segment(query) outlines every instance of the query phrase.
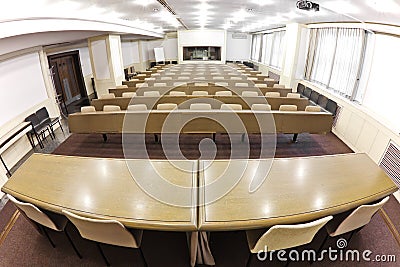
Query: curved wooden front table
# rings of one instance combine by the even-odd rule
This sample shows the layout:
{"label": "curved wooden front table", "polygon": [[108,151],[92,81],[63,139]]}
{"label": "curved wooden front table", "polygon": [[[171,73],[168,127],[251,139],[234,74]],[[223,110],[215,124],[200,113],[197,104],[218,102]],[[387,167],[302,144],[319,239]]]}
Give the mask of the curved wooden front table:
{"label": "curved wooden front table", "polygon": [[181,171],[167,161],[157,160],[127,160],[136,162],[134,175],[146,177],[155,173],[150,171],[155,167],[163,178],[177,185],[194,188],[187,195],[181,196],[182,200],[193,204],[191,208],[180,208],[160,202],[145,193],[133,179],[125,159],[95,158],[66,156],[39,154],[33,154],[12,176],[3,187],[2,191],[20,199],[34,204],[43,209],[59,213],[64,209],[73,211],[84,216],[105,218],[118,220],[126,226],[134,228],[176,231],[197,231],[197,161],[182,161],[178,164],[185,164],[185,169],[192,169],[193,173]]}
{"label": "curved wooden front table", "polygon": [[[292,224],[304,222],[330,215],[333,215],[353,209],[361,205],[375,201],[393,193],[398,189],[389,177],[365,154],[342,154],[312,157],[274,159],[269,173],[262,185],[253,193],[249,192],[249,185],[259,162],[261,169],[268,164],[268,160],[228,160],[200,161],[200,170],[204,165],[208,166],[205,170],[200,172],[200,186],[214,182],[219,179],[230,179],[234,175],[243,174],[237,185],[226,195],[214,202],[200,207],[199,218],[199,230],[206,231],[218,231],[263,228],[279,224]],[[209,202],[213,192],[202,189],[199,193],[201,201]]]}

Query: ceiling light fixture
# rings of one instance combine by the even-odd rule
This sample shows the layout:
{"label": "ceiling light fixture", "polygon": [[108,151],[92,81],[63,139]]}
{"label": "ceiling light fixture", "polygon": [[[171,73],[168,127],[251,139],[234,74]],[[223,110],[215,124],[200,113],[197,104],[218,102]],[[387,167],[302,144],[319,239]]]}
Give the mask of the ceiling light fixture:
{"label": "ceiling light fixture", "polygon": [[256,4],[260,6],[271,5],[275,2],[271,0],[252,0],[251,2]]}

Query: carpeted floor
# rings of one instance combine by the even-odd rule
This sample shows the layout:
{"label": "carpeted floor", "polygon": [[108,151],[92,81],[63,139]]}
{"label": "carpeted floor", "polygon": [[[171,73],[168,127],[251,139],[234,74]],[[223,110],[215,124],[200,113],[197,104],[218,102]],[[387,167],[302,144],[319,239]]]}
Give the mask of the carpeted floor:
{"label": "carpeted floor", "polygon": [[[0,229],[3,233],[0,237],[0,266],[101,266],[105,265],[94,243],[82,239],[73,225],[68,225],[68,230],[83,256],[83,260],[77,257],[63,234],[52,232],[50,234],[57,246],[54,250],[45,237],[39,234],[34,228],[23,216],[19,215],[12,203],[8,202],[0,212]],[[372,250],[370,258],[374,259],[375,255],[394,255],[400,262],[400,205],[392,196],[384,209],[376,214],[368,225],[352,238],[347,247],[349,249],[358,249],[361,253],[365,250]],[[189,266],[189,256],[185,233],[145,231],[142,246],[145,257],[150,267],[172,267]],[[292,135],[278,135],[276,153],[276,157],[285,157],[348,153],[352,151],[332,134],[324,135],[301,134],[297,143],[290,143]],[[123,154],[121,142],[121,135],[109,135],[108,141],[104,143],[100,135],[72,135],[53,152],[55,154],[122,158]],[[210,247],[216,261],[216,266],[227,267],[240,267],[245,265],[249,254],[245,235],[243,231],[227,232],[211,232]],[[143,266],[138,252],[132,249],[120,248],[104,245],[105,252],[113,266]],[[181,136],[180,148],[185,156],[192,159],[202,156],[198,150],[198,145],[201,139],[208,136],[200,135]],[[344,262],[339,259],[332,261],[325,257],[324,261],[315,263],[311,266],[400,266],[397,262],[358,261]],[[230,158],[230,145],[226,136],[217,135],[217,150],[216,158]],[[148,135],[146,145],[150,158],[165,158],[161,145],[154,142],[153,135]],[[258,136],[250,136],[250,155],[253,159],[259,156],[260,140]],[[273,262],[253,260],[252,266],[284,266],[286,262],[279,262],[275,256]],[[298,252],[311,247],[318,247],[324,236],[324,231],[320,231],[311,245],[299,248]],[[143,157],[140,151],[136,152],[136,144],[130,144],[128,148],[131,155],[138,157]],[[331,239],[325,246],[337,250],[336,239]],[[309,262],[291,262],[289,266],[310,266]],[[233,145],[241,145],[240,135]],[[15,223],[9,223],[14,214]],[[4,234],[4,229],[9,230],[9,234]],[[242,147],[247,150],[247,145]]]}
{"label": "carpeted floor", "polygon": [[[348,153],[353,152],[349,148],[332,133],[326,135],[308,134],[299,134],[297,143],[291,143],[292,135],[278,134],[276,141],[270,138],[263,138],[263,144],[266,150],[273,150],[269,154],[273,153],[275,142],[276,146],[275,157],[293,157]],[[109,134],[107,142],[103,142],[101,134],[72,134],[64,143],[54,150],[53,154],[120,158],[124,158],[121,134]],[[260,158],[261,139],[259,135],[249,135],[249,145],[241,141],[241,135],[233,136],[231,143],[227,135],[217,135],[216,139],[217,151],[215,159],[229,159],[232,145],[239,150],[239,155],[247,155],[248,148],[250,148],[249,154],[250,158]],[[124,149],[127,149],[126,154],[133,158],[165,159],[165,155],[162,144],[154,142],[154,136],[150,134],[146,136],[146,144],[147,154],[143,152],[141,141],[134,142],[135,138],[130,138]],[[190,134],[192,135],[181,135],[179,148],[183,155],[188,159],[197,159],[201,156],[211,154],[213,147],[205,151],[201,155],[198,147],[200,142],[204,138],[211,138],[211,135]],[[166,137],[167,142],[174,137]],[[171,155],[177,155],[173,151]]]}

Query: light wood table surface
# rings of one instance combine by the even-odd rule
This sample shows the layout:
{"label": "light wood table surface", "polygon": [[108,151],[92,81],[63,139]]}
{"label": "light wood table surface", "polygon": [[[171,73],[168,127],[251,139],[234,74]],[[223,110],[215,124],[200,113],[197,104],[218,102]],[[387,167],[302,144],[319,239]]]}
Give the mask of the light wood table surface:
{"label": "light wood table surface", "polygon": [[180,231],[197,231],[197,161],[171,161],[179,164],[187,170],[193,170],[193,172],[187,172],[179,169],[167,161],[149,160],[126,160],[134,163],[132,175],[146,177],[157,175],[154,169],[169,182],[184,187],[192,188],[183,192],[187,194],[176,194],[177,201],[192,203],[192,207],[178,207],[162,203],[146,194],[133,179],[125,159],[108,159],[66,156],[38,154],[33,154],[12,176],[7,183],[3,186],[2,191],[6,192],[23,201],[32,203],[40,208],[58,213],[65,209],[73,211],[84,216],[105,218],[118,220],[126,226],[135,228]]}
{"label": "light wood table surface", "polygon": [[[385,173],[366,154],[344,154],[328,156],[298,158],[274,159],[270,171],[263,184],[253,193],[249,193],[249,185],[253,174],[268,166],[268,160],[239,160],[229,161],[225,160],[207,161],[201,161],[199,167],[208,166],[205,170],[200,172],[200,186],[207,185],[222,179],[235,179],[236,176],[241,175],[241,179],[233,189],[223,197],[212,203],[201,206],[199,214],[199,231],[219,231],[262,228],[280,224],[291,224],[304,222],[350,210],[364,204],[378,200],[396,191],[397,187]],[[213,186],[210,188],[202,187],[199,193],[200,203],[213,201],[217,186]],[[258,162],[259,168],[256,172]]]}

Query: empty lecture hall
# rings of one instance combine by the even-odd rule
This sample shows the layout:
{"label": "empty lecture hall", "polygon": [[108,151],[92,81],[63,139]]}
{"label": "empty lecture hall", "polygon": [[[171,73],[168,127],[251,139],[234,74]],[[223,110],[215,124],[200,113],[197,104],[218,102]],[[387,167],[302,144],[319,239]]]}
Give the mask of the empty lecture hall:
{"label": "empty lecture hall", "polygon": [[0,18],[0,266],[147,266],[151,267],[212,266],[220,267],[303,266],[385,267],[400,266],[400,77],[400,0],[108,0],[14,0],[2,4]]}

